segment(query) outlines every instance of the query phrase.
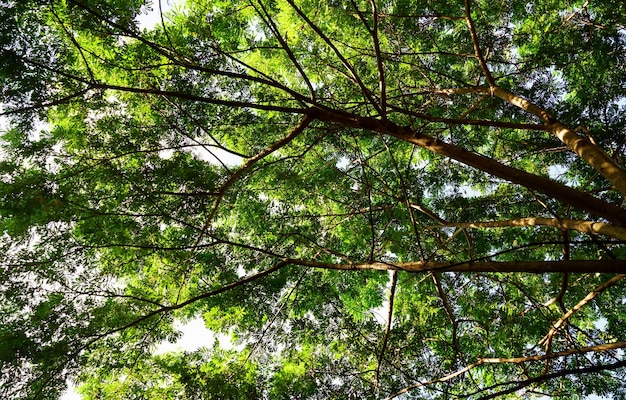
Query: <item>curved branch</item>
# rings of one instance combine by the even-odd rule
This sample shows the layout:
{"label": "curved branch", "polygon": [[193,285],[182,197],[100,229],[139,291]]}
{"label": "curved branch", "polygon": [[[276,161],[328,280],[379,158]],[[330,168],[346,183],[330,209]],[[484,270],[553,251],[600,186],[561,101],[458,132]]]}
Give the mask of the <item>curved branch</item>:
{"label": "curved branch", "polygon": [[[592,352],[603,352],[622,348],[626,348],[626,342],[618,342],[616,343],[604,344],[580,348],[576,348],[554,353],[531,356],[508,358],[482,358],[470,365],[446,376],[425,382],[421,382],[404,388],[389,396],[386,400],[390,400],[414,389],[438,383],[445,382],[464,374],[480,365],[487,364],[514,363],[518,364],[535,361],[539,361],[553,359],[567,356]],[[535,379],[541,378],[546,376],[532,378]],[[543,380],[552,379],[553,377],[543,379]]]}
{"label": "curved branch", "polygon": [[258,273],[237,281],[233,282],[215,290],[198,295],[180,303],[169,306],[163,306],[125,325],[108,331],[97,336],[87,344],[87,346],[106,336],[117,333],[137,325],[153,317],[161,314],[179,309],[203,299],[205,299],[217,295],[262,278],[278,270],[289,264],[287,262],[281,261],[274,266]]}
{"label": "curved branch", "polygon": [[[539,345],[545,344],[548,349],[553,337],[565,322],[575,313],[605,290],[612,286],[622,279],[626,277],[626,274],[618,274],[609,280],[598,286],[555,322],[553,323],[549,332],[539,341]],[[615,260],[611,261],[615,263]]]}
{"label": "curved branch", "polygon": [[611,182],[622,195],[626,198],[626,171],[624,170],[598,146],[594,144],[586,138],[578,134],[564,124],[560,122],[546,110],[541,108],[527,100],[498,87],[493,87],[491,90],[494,95],[538,117],[546,123],[547,130],[554,135],[560,140],[571,150],[584,160],[593,168]]}
{"label": "curved branch", "polygon": [[235,183],[239,179],[255,164],[260,160],[270,154],[286,145],[305,130],[311,122],[312,120],[309,116],[305,116],[300,122],[297,127],[286,136],[269,146],[250,159],[239,169],[232,175],[228,179],[219,189],[217,198],[203,226],[199,235],[194,244],[194,247],[198,245],[216,213],[219,206],[224,195],[231,185]]}

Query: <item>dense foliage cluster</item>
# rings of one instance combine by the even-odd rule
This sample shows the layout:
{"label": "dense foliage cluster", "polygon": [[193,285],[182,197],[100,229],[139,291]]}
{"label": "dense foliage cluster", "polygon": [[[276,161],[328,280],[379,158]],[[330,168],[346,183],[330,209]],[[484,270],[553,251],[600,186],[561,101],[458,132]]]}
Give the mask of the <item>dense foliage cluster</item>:
{"label": "dense foliage cluster", "polygon": [[[0,102],[3,119],[0,165],[0,397],[15,399],[57,399],[72,379],[85,399],[392,399],[582,398],[593,393],[626,400],[626,301],[624,285],[626,274],[626,95],[626,3],[610,1],[380,0],[189,0],[179,3],[152,28],[138,26],[138,15],[161,4],[135,0],[0,0]],[[181,323],[199,318],[216,334],[230,338],[232,346],[203,347],[195,351],[155,352],[160,343],[177,340]]]}

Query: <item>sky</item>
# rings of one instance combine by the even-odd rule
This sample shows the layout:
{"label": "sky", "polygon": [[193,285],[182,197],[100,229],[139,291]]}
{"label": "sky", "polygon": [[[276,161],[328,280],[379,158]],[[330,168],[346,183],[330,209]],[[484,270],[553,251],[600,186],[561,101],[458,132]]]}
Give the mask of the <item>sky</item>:
{"label": "sky", "polygon": [[153,0],[151,6],[152,11],[138,15],[137,20],[141,29],[149,29],[153,28],[156,24],[161,23],[161,16],[159,12],[159,1],[160,1],[161,8],[165,14],[170,10],[177,4],[183,2],[180,0],[157,0]]}

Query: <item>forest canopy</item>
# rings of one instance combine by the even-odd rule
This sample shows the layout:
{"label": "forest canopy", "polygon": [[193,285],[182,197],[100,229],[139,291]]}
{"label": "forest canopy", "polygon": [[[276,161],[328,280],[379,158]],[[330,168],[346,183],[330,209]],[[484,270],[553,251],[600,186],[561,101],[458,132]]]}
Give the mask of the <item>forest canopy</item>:
{"label": "forest canopy", "polygon": [[[626,400],[626,208],[626,2],[604,1],[386,0],[180,0],[153,28],[141,27],[138,16],[163,4],[141,0],[0,0],[0,113],[2,120],[0,151],[0,397],[10,399],[58,399],[71,381],[85,399],[428,399],[554,398],[577,399],[593,394]],[[214,334],[229,338],[231,346],[203,347],[193,351],[156,352],[158,345],[179,339],[181,324],[200,318]]]}

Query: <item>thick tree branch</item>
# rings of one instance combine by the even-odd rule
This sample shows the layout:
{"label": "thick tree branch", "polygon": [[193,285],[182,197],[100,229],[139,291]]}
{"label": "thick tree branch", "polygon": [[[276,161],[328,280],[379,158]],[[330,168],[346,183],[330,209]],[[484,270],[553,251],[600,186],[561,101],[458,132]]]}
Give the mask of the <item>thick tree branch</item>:
{"label": "thick tree branch", "polygon": [[574,273],[626,273],[626,260],[574,260],[552,261],[499,261],[453,262],[436,262],[424,261],[396,263],[374,262],[351,263],[347,264],[318,262],[309,260],[291,259],[284,259],[291,264],[326,269],[359,271],[364,270],[393,271],[397,270],[411,272],[493,272],[555,273],[569,272]]}
{"label": "thick tree branch", "polygon": [[480,49],[478,37],[471,15],[470,6],[470,0],[465,0],[466,18],[469,28],[476,56],[478,60],[489,85],[492,94],[538,117],[548,124],[548,131],[552,133],[597,171],[610,181],[622,195],[626,198],[626,172],[600,148],[565,125],[554,118],[551,114],[528,101],[497,86]]}
{"label": "thick tree branch", "polygon": [[548,226],[564,230],[573,230],[589,234],[597,234],[609,236],[621,240],[626,240],[626,228],[606,223],[600,222],[573,220],[535,217],[522,218],[497,221],[475,222],[446,222],[439,225],[434,225],[426,227],[426,229],[449,227],[454,227],[463,229],[474,228],[496,228],[517,227],[540,226]]}
{"label": "thick tree branch", "polygon": [[608,203],[593,196],[551,180],[508,166],[490,158],[466,150],[454,145],[446,143],[424,134],[415,131],[407,127],[401,127],[388,121],[382,121],[372,118],[358,116],[350,113],[317,108],[311,108],[307,113],[315,119],[336,123],[340,125],[364,129],[390,135],[436,153],[450,158],[483,171],[489,174],[522,186],[534,191],[545,194],[572,206],[585,210],[617,224],[626,226],[626,210]]}
{"label": "thick tree branch", "polygon": [[[497,86],[487,87],[475,87],[452,89],[441,89],[433,92],[450,95],[472,93],[482,93],[494,95],[520,108],[537,117],[545,123],[545,125],[519,124],[519,129],[527,129],[544,130],[551,133],[590,165],[595,170],[609,180],[622,195],[626,197],[626,172],[598,146],[557,120],[552,114],[527,100]],[[468,122],[467,124],[484,125],[478,121]],[[428,120],[429,115],[420,115],[419,117]],[[515,128],[514,123],[508,123],[510,128]],[[494,127],[502,123],[494,121]],[[445,122],[434,120],[432,122]],[[456,122],[464,124],[460,121]]]}
{"label": "thick tree branch", "polygon": [[496,96],[538,117],[547,124],[547,130],[553,134],[559,139],[571,150],[588,163],[593,168],[611,182],[612,185],[626,198],[626,171],[624,170],[600,148],[559,121],[553,116],[545,110],[528,101],[505,90],[497,87],[492,87],[492,93]]}

